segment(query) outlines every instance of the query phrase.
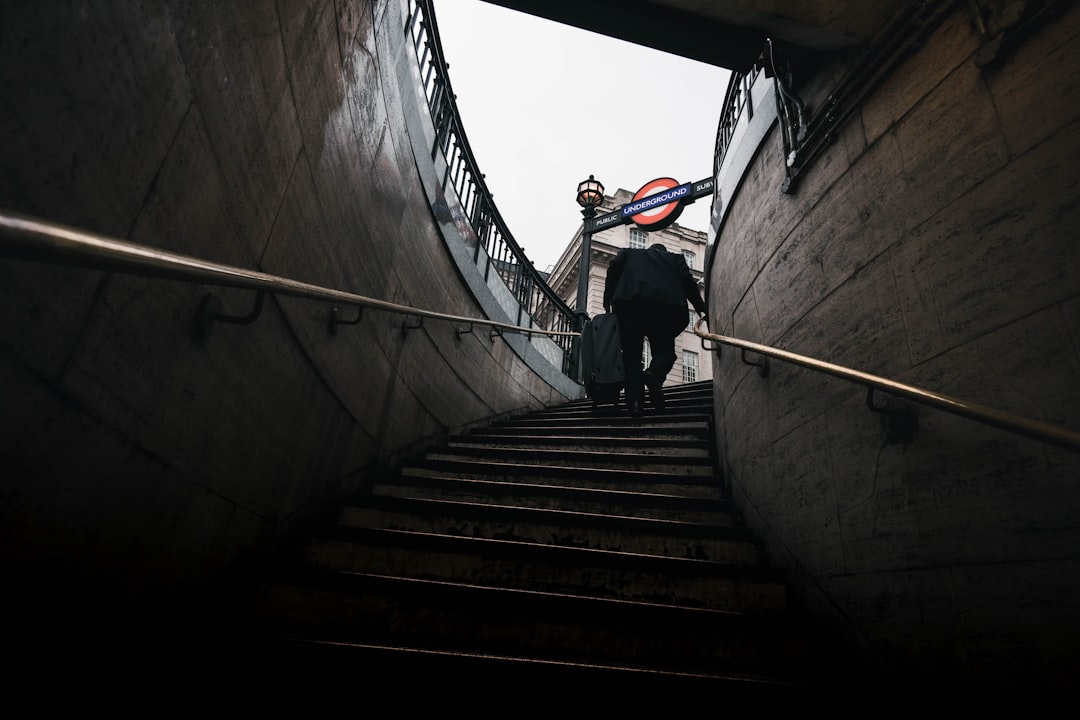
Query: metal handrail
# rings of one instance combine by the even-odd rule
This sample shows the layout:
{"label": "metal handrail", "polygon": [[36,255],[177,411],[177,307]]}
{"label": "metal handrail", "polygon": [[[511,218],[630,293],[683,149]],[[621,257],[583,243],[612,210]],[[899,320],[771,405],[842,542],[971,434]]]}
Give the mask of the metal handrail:
{"label": "metal handrail", "polygon": [[797,365],[863,385],[871,390],[878,390],[1027,437],[1073,451],[1080,451],[1080,434],[1056,425],[1035,420],[914,386],[769,346],[707,332],[701,329],[707,318],[702,316],[694,325],[694,333],[701,338],[746,350]]}
{"label": "metal handrail", "polygon": [[212,262],[190,256],[169,252],[31,217],[0,210],[0,255],[31,260],[45,260],[99,269],[113,270],[253,290],[309,299],[338,302],[345,305],[378,309],[416,317],[437,319],[491,327],[518,333],[576,337],[581,333],[556,331],[520,326],[487,319],[451,315],[393,303],[261,272]]}

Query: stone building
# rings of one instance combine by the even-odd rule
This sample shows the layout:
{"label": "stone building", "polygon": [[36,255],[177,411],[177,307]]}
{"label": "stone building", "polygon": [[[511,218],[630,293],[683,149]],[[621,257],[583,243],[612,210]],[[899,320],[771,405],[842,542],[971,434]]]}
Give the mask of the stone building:
{"label": "stone building", "polygon": [[[658,242],[664,244],[669,251],[683,256],[704,294],[704,262],[707,245],[707,233],[680,226],[677,222],[661,230],[646,232],[630,224],[617,225],[594,233],[591,240],[587,312],[591,318],[603,312],[603,294],[608,265],[620,249],[630,247],[645,247]],[[676,362],[666,379],[665,385],[679,384],[712,378],[712,353],[702,347],[702,340],[692,332],[697,315],[687,303],[688,320],[687,327],[676,339]],[[548,282],[558,295],[571,305],[575,303],[577,294],[583,226],[579,226],[572,240],[550,271]],[[620,188],[611,196],[606,195],[596,214],[601,215],[621,207],[632,200],[633,192]],[[647,366],[650,352],[646,339],[644,360]]]}

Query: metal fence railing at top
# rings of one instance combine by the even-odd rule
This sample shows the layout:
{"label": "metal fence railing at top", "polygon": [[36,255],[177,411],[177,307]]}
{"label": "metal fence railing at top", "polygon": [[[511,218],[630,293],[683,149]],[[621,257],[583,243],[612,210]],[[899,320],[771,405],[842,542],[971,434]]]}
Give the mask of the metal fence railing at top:
{"label": "metal fence railing at top", "polygon": [[[438,33],[432,0],[411,0],[404,30],[415,50],[424,92],[435,131],[432,158],[442,155],[446,164],[443,186],[454,189],[477,239],[473,258],[489,282],[491,273],[497,273],[519,304],[521,313],[529,316],[516,318],[519,325],[532,324],[555,333],[571,333],[577,329],[578,319],[572,309],[553,291],[513,237],[499,213],[470,149],[456,105]],[[573,375],[573,334],[551,336],[564,351],[563,373]]]}
{"label": "metal fence railing at top", "polygon": [[714,177],[718,174],[724,158],[731,143],[738,123],[745,113],[748,121],[752,119],[755,109],[752,102],[751,89],[764,69],[762,63],[758,61],[748,73],[732,72],[721,111],[715,144],[713,173]]}

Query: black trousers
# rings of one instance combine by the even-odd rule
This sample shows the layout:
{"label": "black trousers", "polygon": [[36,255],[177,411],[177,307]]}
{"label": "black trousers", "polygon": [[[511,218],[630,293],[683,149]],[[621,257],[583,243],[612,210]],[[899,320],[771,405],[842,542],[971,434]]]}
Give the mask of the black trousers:
{"label": "black trousers", "polygon": [[688,309],[646,301],[628,301],[613,304],[613,310],[619,319],[620,333],[620,342],[623,355],[626,378],[626,393],[628,400],[644,401],[643,366],[642,359],[644,338],[648,338],[653,356],[647,371],[661,383],[675,364],[675,339],[686,326],[689,320]]}

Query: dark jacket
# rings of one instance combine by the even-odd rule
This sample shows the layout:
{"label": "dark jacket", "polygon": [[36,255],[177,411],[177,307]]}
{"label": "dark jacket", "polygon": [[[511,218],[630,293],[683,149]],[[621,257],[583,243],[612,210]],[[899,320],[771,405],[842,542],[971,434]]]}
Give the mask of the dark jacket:
{"label": "dark jacket", "polygon": [[656,244],[647,249],[622,249],[608,267],[604,295],[604,307],[610,308],[621,302],[651,301],[662,305],[685,309],[688,300],[699,313],[705,313],[705,305],[697,285],[683,257],[667,251],[662,245]]}

